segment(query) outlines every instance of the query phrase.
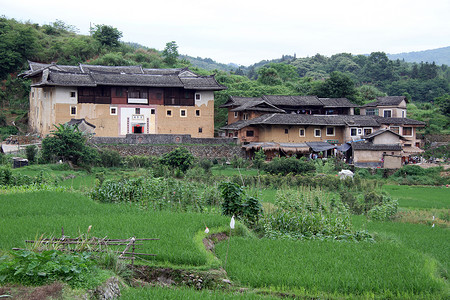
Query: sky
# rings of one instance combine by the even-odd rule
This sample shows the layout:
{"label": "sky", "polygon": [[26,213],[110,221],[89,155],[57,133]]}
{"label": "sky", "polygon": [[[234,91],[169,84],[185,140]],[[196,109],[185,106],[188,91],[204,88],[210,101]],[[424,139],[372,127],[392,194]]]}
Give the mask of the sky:
{"label": "sky", "polygon": [[440,0],[302,0],[228,0],[224,1],[212,0],[149,0],[145,1],[131,0],[124,1],[86,0],[67,1],[61,0],[0,0],[0,15],[24,22],[28,21],[42,25],[60,20],[77,28],[79,34],[89,34],[89,26],[103,24],[115,27],[124,34],[120,41],[137,43],[159,50],[163,50],[167,42],[173,41],[177,42],[179,53],[196,57],[209,58],[221,63],[232,63],[246,66],[265,60],[279,58],[283,55],[295,55],[299,57],[313,56],[318,53],[328,56],[344,52],[355,54],[369,54],[376,51],[381,51],[392,54],[433,49],[450,46],[450,0]]}

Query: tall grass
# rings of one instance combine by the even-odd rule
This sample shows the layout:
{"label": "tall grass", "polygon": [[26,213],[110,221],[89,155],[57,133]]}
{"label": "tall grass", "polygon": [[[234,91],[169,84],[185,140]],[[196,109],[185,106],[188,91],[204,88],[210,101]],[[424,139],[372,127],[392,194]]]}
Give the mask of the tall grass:
{"label": "tall grass", "polygon": [[[288,240],[250,240],[237,237],[232,239],[229,248],[227,267],[227,272],[232,279],[252,287],[263,288],[263,287],[282,290],[305,290],[319,294],[324,292],[334,294],[357,295],[391,297],[395,295],[407,298],[417,295],[441,295],[445,289],[444,284],[434,277],[434,269],[427,267],[431,262],[420,254],[405,247],[394,243],[355,243],[324,241],[325,242],[311,241],[303,242]],[[220,258],[224,259],[227,248],[226,243],[220,243],[216,250]]]}

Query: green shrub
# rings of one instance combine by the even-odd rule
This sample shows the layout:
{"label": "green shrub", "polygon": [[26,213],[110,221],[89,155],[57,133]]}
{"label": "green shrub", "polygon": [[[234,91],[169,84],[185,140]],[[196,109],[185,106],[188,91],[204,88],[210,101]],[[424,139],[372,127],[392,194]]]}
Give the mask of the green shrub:
{"label": "green shrub", "polygon": [[245,221],[250,225],[255,224],[258,220],[262,212],[262,206],[258,200],[254,197],[247,197],[242,187],[235,183],[231,182],[222,182],[219,186],[223,200],[222,205],[222,214],[229,216],[235,216]]}
{"label": "green shrub", "polygon": [[66,282],[73,287],[82,287],[88,285],[85,279],[91,273],[96,272],[96,266],[89,253],[67,253],[55,250],[37,252],[26,250],[21,250],[17,251],[12,251],[7,255],[0,258],[0,283],[18,283],[28,285],[40,285],[55,281],[61,281]]}
{"label": "green shrub", "polygon": [[118,167],[121,165],[122,159],[118,151],[107,149],[103,149],[99,151],[100,159],[100,165],[104,167]]}
{"label": "green shrub", "polygon": [[161,163],[170,167],[174,169],[178,169],[184,172],[193,164],[194,160],[194,158],[192,154],[185,148],[179,147],[164,155],[161,159]]}
{"label": "green shrub", "polygon": [[36,158],[38,150],[37,146],[33,145],[30,145],[26,147],[26,156],[28,160],[30,163],[34,163],[36,160]]}
{"label": "green shrub", "polygon": [[393,217],[393,216],[397,214],[398,210],[398,201],[385,196],[384,196],[379,204],[375,205],[368,211],[367,215],[369,219],[374,220],[382,221],[386,221]]}
{"label": "green shrub", "polygon": [[152,167],[155,163],[152,157],[148,156],[140,155],[135,155],[131,156],[126,156],[124,162],[125,166],[136,169],[137,168],[147,168]]}
{"label": "green shrub", "polygon": [[299,159],[293,158],[275,157],[272,161],[264,166],[264,171],[265,171],[271,174],[277,174],[286,175],[290,173],[293,174],[300,174],[316,170],[313,162],[309,162]]}
{"label": "green shrub", "polygon": [[264,233],[265,237],[274,238],[311,239],[321,239],[325,238],[338,239],[347,239],[370,238],[366,235],[352,233],[351,215],[343,203],[330,194],[323,192],[322,190],[305,187],[299,190],[283,189],[278,191],[274,209],[264,215],[262,219]]}

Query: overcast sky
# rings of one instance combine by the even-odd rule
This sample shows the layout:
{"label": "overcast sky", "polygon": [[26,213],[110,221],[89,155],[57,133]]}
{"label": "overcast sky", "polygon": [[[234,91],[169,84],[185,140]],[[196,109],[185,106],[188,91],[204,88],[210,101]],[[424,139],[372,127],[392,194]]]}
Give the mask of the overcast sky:
{"label": "overcast sky", "polygon": [[450,0],[307,0],[270,0],[227,0],[223,1],[211,0],[149,0],[145,1],[131,0],[124,1],[84,0],[69,1],[43,0],[0,0],[0,14],[21,21],[30,21],[41,25],[53,22],[57,19],[77,27],[80,34],[88,34],[90,23],[110,25],[120,30],[123,34],[122,41],[138,43],[161,51],[167,42],[176,41],[180,54],[209,58],[222,63],[234,63],[247,66],[265,59],[279,58],[284,54],[295,54],[299,57],[313,56],[317,53],[328,56],[343,52],[355,54],[368,54],[375,51],[383,51],[391,54],[432,49],[450,46]]}

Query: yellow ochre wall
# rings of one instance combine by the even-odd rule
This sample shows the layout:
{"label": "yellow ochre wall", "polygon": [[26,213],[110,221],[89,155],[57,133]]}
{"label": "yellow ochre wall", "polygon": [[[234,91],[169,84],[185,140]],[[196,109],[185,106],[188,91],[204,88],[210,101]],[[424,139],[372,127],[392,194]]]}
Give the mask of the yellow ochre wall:
{"label": "yellow ochre wall", "polygon": [[[293,143],[312,142],[317,141],[338,140],[338,143],[343,143],[343,137],[344,127],[334,127],[334,136],[326,136],[326,127],[316,126],[309,126],[305,127],[299,126],[272,126],[259,129],[259,142]],[[321,129],[321,137],[314,137],[314,129]],[[304,127],[305,131],[305,136],[301,137],[299,134],[299,129]],[[286,127],[288,130],[288,134],[285,134]]]}

